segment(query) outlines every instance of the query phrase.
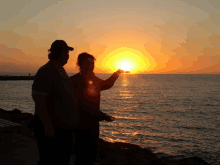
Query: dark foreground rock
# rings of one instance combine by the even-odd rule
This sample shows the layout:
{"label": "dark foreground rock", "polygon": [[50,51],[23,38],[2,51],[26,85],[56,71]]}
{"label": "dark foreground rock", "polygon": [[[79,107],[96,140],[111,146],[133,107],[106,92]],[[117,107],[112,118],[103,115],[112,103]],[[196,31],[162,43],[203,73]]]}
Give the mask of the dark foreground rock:
{"label": "dark foreground rock", "polygon": [[[164,156],[160,156],[160,157],[147,148],[141,148],[140,146],[133,144],[128,143],[118,142],[113,143],[104,141],[103,139],[99,139],[99,152],[96,162],[97,160],[96,164],[101,165],[209,165],[207,162],[202,159],[198,157],[192,157],[186,158],[186,157],[182,155],[174,156],[168,155]],[[19,133],[23,135],[34,139],[33,118],[33,114],[29,113],[22,113],[19,109],[15,109],[11,111],[7,111],[0,108],[0,118],[6,119],[21,124],[23,128]],[[73,144],[75,143],[74,138],[74,133],[73,136]],[[73,147],[73,155],[74,153],[74,145]]]}
{"label": "dark foreground rock", "polygon": [[21,128],[20,126],[19,132],[17,132],[15,133],[19,133],[25,136],[32,138],[34,138],[34,134],[33,121],[33,114],[29,113],[22,113],[21,110],[15,109],[11,111],[7,111],[3,109],[0,108],[0,118],[4,119],[17,123],[21,124]]}

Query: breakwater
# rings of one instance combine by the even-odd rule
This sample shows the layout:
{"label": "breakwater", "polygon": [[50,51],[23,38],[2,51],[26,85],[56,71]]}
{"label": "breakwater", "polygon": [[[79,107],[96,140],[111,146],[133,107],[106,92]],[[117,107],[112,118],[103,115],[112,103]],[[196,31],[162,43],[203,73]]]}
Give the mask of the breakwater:
{"label": "breakwater", "polygon": [[36,76],[0,76],[0,81],[11,80],[34,80],[34,77]]}

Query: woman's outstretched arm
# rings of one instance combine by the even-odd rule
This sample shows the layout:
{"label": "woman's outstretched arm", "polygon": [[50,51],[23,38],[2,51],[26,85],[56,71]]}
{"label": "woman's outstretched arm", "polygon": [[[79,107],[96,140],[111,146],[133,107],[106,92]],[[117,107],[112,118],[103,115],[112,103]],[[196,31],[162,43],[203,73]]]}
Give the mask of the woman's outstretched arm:
{"label": "woman's outstretched arm", "polygon": [[105,90],[109,89],[113,86],[115,82],[118,78],[119,76],[123,71],[124,70],[119,69],[111,75],[108,79],[104,80],[102,80],[100,84],[101,88],[101,90]]}

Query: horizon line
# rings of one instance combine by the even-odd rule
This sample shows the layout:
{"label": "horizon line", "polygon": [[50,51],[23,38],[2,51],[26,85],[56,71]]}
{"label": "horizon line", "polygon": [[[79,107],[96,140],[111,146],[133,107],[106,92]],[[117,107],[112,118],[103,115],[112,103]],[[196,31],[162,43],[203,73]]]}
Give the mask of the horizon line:
{"label": "horizon line", "polygon": [[[140,75],[144,74],[148,75],[146,74],[151,75],[158,75],[156,74],[161,75],[220,75],[220,72],[214,73],[216,72],[210,72],[206,73],[121,73],[124,74],[128,74],[135,75],[140,74]],[[28,72],[0,72],[0,74],[14,74],[12,73],[16,74],[20,74],[18,73],[23,74],[36,74],[36,71],[35,73],[31,72],[32,73]],[[67,74],[76,74],[79,72],[67,72]],[[114,74],[112,73],[97,73],[99,72],[95,73],[96,74]],[[4,76],[5,75],[0,75],[0,76]]]}

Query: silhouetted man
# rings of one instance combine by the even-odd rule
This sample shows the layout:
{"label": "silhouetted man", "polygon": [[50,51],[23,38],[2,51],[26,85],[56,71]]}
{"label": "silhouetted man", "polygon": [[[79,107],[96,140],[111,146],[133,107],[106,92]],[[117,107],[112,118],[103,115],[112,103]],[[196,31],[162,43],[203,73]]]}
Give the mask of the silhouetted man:
{"label": "silhouetted man", "polygon": [[52,43],[48,57],[49,61],[38,70],[35,77],[32,87],[32,96],[35,103],[35,112],[34,116],[35,134],[39,151],[39,159],[38,165],[47,165],[52,164],[65,165],[69,165],[72,148],[72,128],[78,123],[79,119],[78,115],[77,110],[74,110],[73,97],[71,90],[69,86],[69,78],[63,67],[67,62],[69,58],[69,51],[73,51],[74,49],[68,46],[65,41],[61,40],[57,40]]}

